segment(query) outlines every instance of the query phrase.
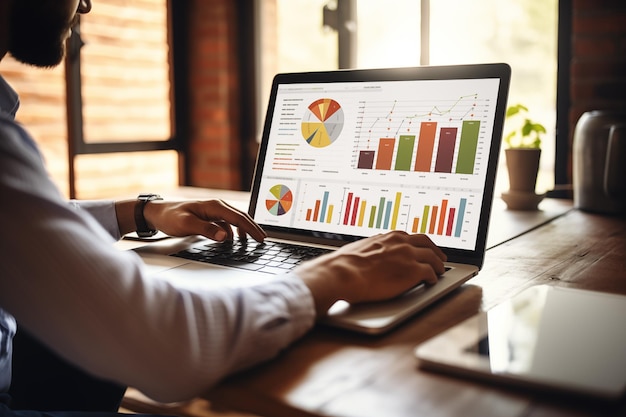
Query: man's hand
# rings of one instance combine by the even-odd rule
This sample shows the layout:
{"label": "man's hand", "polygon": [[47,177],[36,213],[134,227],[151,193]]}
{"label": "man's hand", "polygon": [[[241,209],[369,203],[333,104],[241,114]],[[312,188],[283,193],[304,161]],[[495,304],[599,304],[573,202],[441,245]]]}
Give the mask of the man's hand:
{"label": "man's hand", "polygon": [[151,201],[144,207],[144,216],[148,225],[171,236],[201,235],[217,241],[221,241],[233,239],[232,225],[238,229],[238,235],[244,239],[248,235],[260,242],[265,239],[266,234],[258,224],[247,214],[233,207],[221,200],[214,199],[205,201],[168,202],[164,201]]}
{"label": "man's hand", "polygon": [[314,297],[318,315],[324,315],[334,302],[342,300],[354,303],[383,300],[396,296],[422,282],[434,284],[445,269],[443,263],[447,256],[425,235],[415,234],[411,235],[399,230],[360,240],[344,246],[336,251],[303,264],[294,271],[309,287]]}

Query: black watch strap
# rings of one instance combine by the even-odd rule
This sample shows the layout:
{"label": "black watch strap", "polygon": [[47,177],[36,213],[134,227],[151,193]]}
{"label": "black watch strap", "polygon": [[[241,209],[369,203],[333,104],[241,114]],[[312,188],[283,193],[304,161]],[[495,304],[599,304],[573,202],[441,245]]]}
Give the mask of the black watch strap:
{"label": "black watch strap", "polygon": [[140,194],[137,199],[138,200],[135,206],[134,211],[134,221],[135,219],[136,232],[139,237],[150,237],[155,235],[158,231],[153,229],[149,229],[146,221],[144,215],[144,210],[145,206],[149,201],[158,200],[163,200],[160,196],[156,194]]}

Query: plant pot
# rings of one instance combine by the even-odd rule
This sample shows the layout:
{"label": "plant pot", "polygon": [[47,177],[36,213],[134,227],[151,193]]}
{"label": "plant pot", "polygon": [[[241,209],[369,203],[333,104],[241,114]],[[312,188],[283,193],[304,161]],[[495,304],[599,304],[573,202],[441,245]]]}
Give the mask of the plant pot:
{"label": "plant pot", "polygon": [[503,193],[502,198],[506,202],[509,209],[518,210],[536,210],[539,203],[545,195],[537,195],[535,191],[541,153],[541,150],[536,148],[510,148],[505,150],[505,156],[509,178],[510,189],[508,193]]}
{"label": "plant pot", "polygon": [[536,183],[541,152],[541,149],[531,148],[512,148],[504,150],[509,177],[510,191],[535,192]]}

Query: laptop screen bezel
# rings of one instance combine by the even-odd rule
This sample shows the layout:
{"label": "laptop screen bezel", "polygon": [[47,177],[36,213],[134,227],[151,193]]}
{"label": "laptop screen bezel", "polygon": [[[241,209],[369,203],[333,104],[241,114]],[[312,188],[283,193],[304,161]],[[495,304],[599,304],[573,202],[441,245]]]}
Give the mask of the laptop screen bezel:
{"label": "laptop screen bezel", "polygon": [[[291,73],[282,73],[274,76],[254,173],[251,198],[248,212],[254,219],[265,158],[267,153],[271,123],[274,113],[279,85],[338,82],[363,82],[415,80],[500,79],[498,90],[487,170],[491,175],[487,175],[481,206],[479,225],[474,250],[466,250],[441,246],[451,262],[471,264],[481,268],[483,264],[489,223],[493,201],[496,173],[502,140],[502,136],[511,72],[510,65],[503,63],[412,67],[401,68],[344,70]],[[364,238],[360,236],[290,228],[260,223],[269,237],[302,242],[334,246],[339,246]]]}

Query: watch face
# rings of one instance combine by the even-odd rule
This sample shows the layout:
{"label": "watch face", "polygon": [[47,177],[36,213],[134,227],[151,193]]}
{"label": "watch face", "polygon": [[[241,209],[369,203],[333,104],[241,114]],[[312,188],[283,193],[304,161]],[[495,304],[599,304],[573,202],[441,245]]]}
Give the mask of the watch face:
{"label": "watch face", "polygon": [[136,232],[137,234],[140,238],[144,238],[151,237],[157,234],[158,232],[157,230],[153,230],[141,231],[137,230]]}
{"label": "watch face", "polygon": [[139,200],[145,201],[149,201],[163,199],[157,194],[140,194],[138,197]]}

